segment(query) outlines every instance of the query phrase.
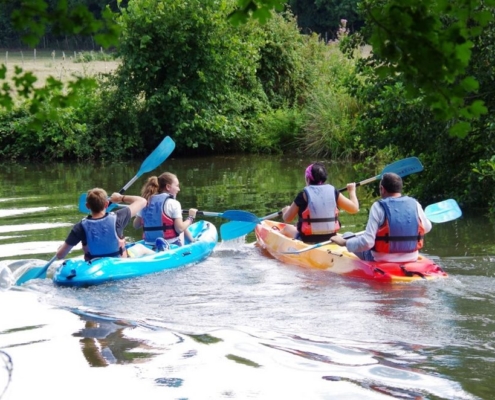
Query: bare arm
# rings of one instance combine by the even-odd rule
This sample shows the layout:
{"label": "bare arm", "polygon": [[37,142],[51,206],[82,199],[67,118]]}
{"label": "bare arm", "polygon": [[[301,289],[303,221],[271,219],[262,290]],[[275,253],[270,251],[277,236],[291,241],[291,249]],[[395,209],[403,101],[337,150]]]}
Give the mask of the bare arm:
{"label": "bare arm", "polygon": [[287,206],[282,209],[282,219],[286,222],[291,222],[298,214],[299,208],[294,202],[289,206]]}
{"label": "bare arm", "polygon": [[[186,229],[194,223],[194,219],[196,216],[197,209],[193,208],[192,208],[190,209],[189,210],[189,216],[184,221],[181,216],[181,218],[175,218],[174,221],[174,226],[176,231],[178,232],[182,232],[186,231]],[[193,218],[188,218],[191,217]]]}
{"label": "bare arm", "polygon": [[110,201],[114,203],[123,203],[128,204],[131,212],[131,217],[133,217],[141,210],[147,205],[147,200],[140,196],[126,195],[122,195],[116,192],[110,196]]}
{"label": "bare arm", "polygon": [[73,247],[65,242],[58,248],[56,255],[57,259],[62,259],[66,257]]}
{"label": "bare arm", "polygon": [[351,214],[356,214],[359,210],[359,202],[356,195],[356,183],[347,183],[347,189],[349,193],[349,198],[347,198],[340,192],[337,203],[339,209],[345,210]]}

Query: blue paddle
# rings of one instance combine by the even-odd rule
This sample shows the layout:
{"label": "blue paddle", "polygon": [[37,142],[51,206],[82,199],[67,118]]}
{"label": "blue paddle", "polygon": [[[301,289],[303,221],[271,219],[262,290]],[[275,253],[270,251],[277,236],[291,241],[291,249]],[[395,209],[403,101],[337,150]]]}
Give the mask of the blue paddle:
{"label": "blue paddle", "polygon": [[[145,159],[136,175],[118,192],[122,194],[142,175],[156,168],[168,158],[175,148],[175,142],[168,136],[166,136],[154,151]],[[80,194],[78,207],[81,212],[86,213],[90,213],[90,211],[86,205],[86,201],[87,193]],[[107,209],[109,211],[118,206],[118,205],[110,203]]]}
{"label": "blue paddle", "polygon": [[427,206],[425,209],[425,213],[428,219],[432,222],[437,223],[441,223],[451,221],[456,219],[462,216],[462,212],[457,203],[454,199],[449,199]]}
{"label": "blue paddle", "polygon": [[[253,230],[260,221],[282,215],[280,211],[262,218],[257,218],[253,213],[251,219],[237,219],[237,221],[232,221],[222,225],[220,229],[221,231],[221,236],[223,240],[231,240],[249,233]],[[403,177],[423,170],[423,166],[417,157],[410,157],[395,162],[388,165],[383,169],[381,173],[358,183],[356,183],[356,187],[364,185],[380,179],[383,174],[391,172]],[[348,189],[346,188],[341,188],[340,193]]]}
{"label": "blue paddle", "polygon": [[[432,222],[437,223],[441,223],[451,221],[456,219],[462,216],[462,212],[459,207],[456,201],[452,199],[447,200],[443,201],[430,205],[425,208],[425,214],[428,219]],[[328,240],[320,243],[303,248],[303,249],[285,252],[282,254],[298,254],[321,247],[332,243],[332,240]],[[364,231],[358,233],[351,236],[344,236],[344,238],[349,238],[364,233]]]}
{"label": "blue paddle", "polygon": [[268,219],[272,219],[278,217],[282,215],[282,211],[276,212],[261,218],[256,217],[254,214],[250,214],[256,219],[249,221],[242,221],[238,220],[229,222],[221,225],[220,230],[222,240],[231,240],[245,235],[249,233],[254,230],[257,224],[264,220]]}
{"label": "blue paddle", "polygon": [[[381,179],[382,175],[389,172],[395,173],[401,177],[404,177],[414,173],[420,172],[423,170],[423,166],[420,161],[417,157],[410,157],[395,162],[388,165],[382,170],[380,174],[357,183],[356,182],[356,187],[360,186],[365,185],[374,181]],[[342,192],[348,189],[346,187],[339,190],[341,192]]]}
{"label": "blue paddle", "polygon": [[49,267],[57,258],[58,257],[54,256],[50,260],[45,266],[41,267],[36,267],[32,268],[25,272],[16,280],[15,285],[19,286],[26,282],[27,281],[33,279],[42,279],[46,278],[46,274]]}

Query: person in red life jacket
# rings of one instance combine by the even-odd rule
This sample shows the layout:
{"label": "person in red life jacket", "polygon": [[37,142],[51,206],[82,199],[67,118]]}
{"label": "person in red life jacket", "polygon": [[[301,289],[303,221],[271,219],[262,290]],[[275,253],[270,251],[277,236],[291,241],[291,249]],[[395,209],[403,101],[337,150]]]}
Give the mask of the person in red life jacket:
{"label": "person in red life jacket", "polygon": [[[85,260],[89,261],[94,258],[103,257],[127,257],[125,245],[124,229],[135,215],[139,211],[146,206],[146,200],[139,196],[123,195],[119,193],[113,193],[109,199],[105,190],[100,188],[95,188],[87,191],[86,207],[91,211],[90,215],[74,225],[64,243],[58,250],[56,255],[58,259],[63,259],[70,251],[75,246],[80,242],[82,242]],[[110,200],[113,203],[125,203],[130,205],[114,212],[106,212]]]}
{"label": "person in red life jacket", "polygon": [[349,251],[354,253],[363,260],[372,261],[407,262],[416,261],[418,257],[418,250],[423,247],[424,235],[431,230],[432,224],[427,218],[422,207],[415,199],[401,194],[403,185],[401,177],[394,173],[384,173],[379,186],[381,199],[372,204],[367,225],[364,234],[346,239],[340,236],[331,237],[331,240],[341,246],[346,246]]}
{"label": "person in red life jacket", "polygon": [[140,212],[139,212],[134,220],[133,225],[136,229],[143,228],[143,238],[148,245],[155,245],[157,238],[164,238],[169,244],[182,245],[181,235],[183,232],[190,243],[194,240],[187,228],[192,225],[196,216],[197,209],[193,208],[189,209],[189,215],[184,221],[182,215],[182,210],[180,202],[175,199],[180,190],[179,181],[176,175],[166,172],[157,177],[155,176],[150,177],[142,188],[141,194],[148,202],[146,207]]}
{"label": "person in red life jacket", "polygon": [[325,183],[327,179],[327,171],[322,163],[315,163],[308,166],[305,172],[306,187],[298,194],[291,205],[287,206],[282,209],[283,217],[284,222],[291,222],[297,215],[299,218],[296,226],[287,224],[282,231],[283,234],[289,237],[301,240],[306,243],[318,243],[329,240],[340,229],[340,224],[338,219],[339,209],[342,209],[352,214],[359,212],[359,204],[356,194],[356,187],[355,183],[350,183],[346,185],[349,192],[349,198],[346,197],[333,186]]}

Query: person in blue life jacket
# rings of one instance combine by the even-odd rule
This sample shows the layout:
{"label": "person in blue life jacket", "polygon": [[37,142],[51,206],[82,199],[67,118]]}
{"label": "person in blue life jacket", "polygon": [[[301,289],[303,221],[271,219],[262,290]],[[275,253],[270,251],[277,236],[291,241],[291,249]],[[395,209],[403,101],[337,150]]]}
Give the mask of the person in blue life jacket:
{"label": "person in blue life jacket", "polygon": [[292,204],[282,209],[282,217],[285,222],[291,222],[297,215],[299,218],[296,226],[288,224],[282,229],[282,233],[287,236],[295,239],[299,239],[306,243],[318,243],[329,240],[340,228],[340,224],[338,219],[339,209],[345,210],[351,214],[356,214],[359,210],[359,203],[356,194],[356,187],[355,183],[347,183],[347,189],[349,193],[349,198],[345,197],[341,192],[332,185],[325,183],[327,179],[327,171],[322,163],[317,162],[308,166],[305,171],[305,176],[306,186],[302,191],[298,193]]}
{"label": "person in blue life jacket", "polygon": [[381,179],[379,188],[381,199],[373,203],[371,207],[367,224],[364,234],[346,239],[340,236],[331,237],[332,241],[341,246],[346,246],[349,251],[355,253],[359,258],[369,261],[410,262],[418,259],[418,251],[423,247],[424,235],[431,230],[432,224],[427,218],[422,207],[415,199],[401,194],[403,185],[401,177],[394,173],[384,173]]}
{"label": "person in blue life jacket", "polygon": [[195,241],[187,228],[193,224],[196,216],[197,209],[193,208],[189,209],[188,216],[184,221],[182,214],[182,210],[180,202],[175,199],[180,190],[179,180],[175,174],[169,172],[165,172],[158,176],[149,177],[142,189],[141,194],[147,201],[146,207],[139,212],[133,222],[133,225],[135,229],[143,228],[143,238],[146,244],[151,245],[161,242],[165,239],[168,244],[174,244],[179,246],[183,245],[182,232],[190,243]]}
{"label": "person in blue life jacket", "polygon": [[[70,251],[76,245],[81,241],[84,252],[84,257],[86,261],[100,257],[127,257],[125,245],[124,229],[129,223],[132,217],[139,211],[146,206],[146,200],[140,196],[124,195],[118,193],[114,193],[108,198],[106,191],[100,188],[94,188],[87,192],[86,206],[91,211],[90,215],[74,225],[64,243],[61,245],[56,254],[58,259],[63,259]],[[113,203],[125,203],[129,205],[114,212],[106,212],[110,200]]]}

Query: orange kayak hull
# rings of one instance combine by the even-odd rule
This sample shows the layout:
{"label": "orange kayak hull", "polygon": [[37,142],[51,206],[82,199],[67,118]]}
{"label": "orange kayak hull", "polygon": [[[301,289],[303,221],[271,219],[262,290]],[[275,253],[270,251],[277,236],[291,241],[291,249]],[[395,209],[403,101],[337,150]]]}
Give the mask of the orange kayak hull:
{"label": "orange kayak hull", "polygon": [[312,250],[296,254],[283,254],[286,252],[305,249],[308,245],[299,240],[292,239],[285,236],[280,232],[286,224],[269,220],[265,220],[258,224],[255,230],[258,244],[275,258],[285,263],[302,267],[326,270],[341,275],[353,278],[363,279],[386,283],[405,283],[443,278],[448,276],[446,272],[432,260],[420,255],[417,261],[404,263],[364,261],[358,258],[354,253],[350,253],[346,248],[333,244],[319,247]]}

